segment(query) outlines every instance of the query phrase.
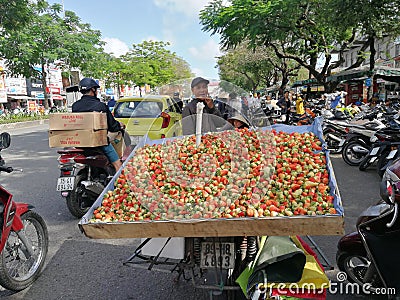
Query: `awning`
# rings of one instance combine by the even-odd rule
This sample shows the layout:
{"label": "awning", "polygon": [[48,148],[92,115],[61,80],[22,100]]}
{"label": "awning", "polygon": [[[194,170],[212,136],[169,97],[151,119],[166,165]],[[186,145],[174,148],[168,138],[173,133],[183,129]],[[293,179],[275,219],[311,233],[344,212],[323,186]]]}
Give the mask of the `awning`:
{"label": "awning", "polygon": [[36,98],[31,97],[24,95],[11,95],[13,96],[8,95],[8,99],[9,98],[13,100],[35,100]]}
{"label": "awning", "polygon": [[372,76],[373,75],[384,79],[388,81],[400,82],[400,69],[386,66],[376,66],[373,71],[369,70],[369,65],[361,67],[351,69],[339,72],[327,78],[328,83],[330,81],[340,82],[352,80],[362,80]]}
{"label": "awning", "polygon": [[295,87],[309,85],[317,85],[318,83],[317,79],[313,78],[309,78],[311,79],[301,80],[295,81],[291,87],[293,88]]}
{"label": "awning", "polygon": [[53,100],[63,100],[64,99],[61,95],[55,94],[53,94],[52,97]]}

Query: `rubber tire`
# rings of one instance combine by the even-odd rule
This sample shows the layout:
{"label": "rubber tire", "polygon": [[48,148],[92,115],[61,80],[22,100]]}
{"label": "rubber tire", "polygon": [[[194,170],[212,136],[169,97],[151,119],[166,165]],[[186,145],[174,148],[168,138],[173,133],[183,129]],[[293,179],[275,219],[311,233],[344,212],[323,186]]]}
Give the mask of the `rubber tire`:
{"label": "rubber tire", "polygon": [[[364,145],[356,141],[353,141],[348,143],[343,147],[342,152],[342,157],[343,159],[348,165],[353,166],[359,166],[365,157],[365,156],[357,162],[352,161],[346,154],[347,150],[350,149],[356,145],[358,145],[364,147]],[[368,154],[369,153],[365,154],[368,155]]]}
{"label": "rubber tire", "polygon": [[70,192],[66,198],[66,202],[68,209],[73,216],[77,218],[81,218],[86,214],[89,209],[89,207],[83,208],[81,208],[79,198],[80,196],[77,190],[79,187],[81,180],[82,182],[83,175],[77,175],[75,179],[75,184],[76,184],[73,191],[70,191]]}
{"label": "rubber tire", "polygon": [[360,164],[359,167],[360,172],[361,171],[365,171],[372,163],[370,162],[370,158],[368,154]]}
{"label": "rubber tire", "polygon": [[21,281],[15,279],[9,275],[8,270],[5,264],[5,256],[9,254],[4,249],[0,255],[0,285],[9,290],[16,291],[20,291],[26,288],[34,282],[40,275],[43,269],[45,262],[46,257],[48,250],[48,232],[47,227],[45,222],[41,216],[35,212],[29,210],[21,216],[22,221],[31,220],[34,226],[35,226],[36,232],[39,238],[39,247],[41,250],[41,255],[39,255],[38,267],[36,269],[29,278]]}
{"label": "rubber tire", "polygon": [[387,165],[390,161],[393,161],[393,159],[388,160],[387,157],[389,155],[390,151],[386,151],[382,153],[377,162],[376,169],[378,174],[382,179],[384,172],[385,174],[385,169],[383,170],[380,169]]}
{"label": "rubber tire", "polygon": [[[370,260],[366,257],[359,255],[354,254],[354,255],[351,254],[347,252],[341,252],[339,251],[336,255],[336,259],[337,265],[340,271],[344,272],[347,276],[347,280],[352,283],[356,283],[357,284],[361,287],[365,284],[362,279],[358,275],[353,273],[349,274],[351,272],[350,271],[347,267],[347,263],[350,259],[354,257],[363,258],[366,262],[370,262]],[[370,281],[369,284],[371,284],[371,291],[375,291],[375,288],[379,288],[383,287],[383,285],[378,273],[376,273],[377,279],[377,281],[372,283]]]}

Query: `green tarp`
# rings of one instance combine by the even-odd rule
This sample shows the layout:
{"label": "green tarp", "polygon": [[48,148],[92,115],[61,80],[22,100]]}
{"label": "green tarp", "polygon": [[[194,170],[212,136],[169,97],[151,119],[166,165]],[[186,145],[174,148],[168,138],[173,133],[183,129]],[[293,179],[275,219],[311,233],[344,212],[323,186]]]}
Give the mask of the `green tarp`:
{"label": "green tarp", "polygon": [[300,80],[296,81],[292,84],[292,88],[300,86],[309,85],[318,84],[318,81],[314,78],[310,78],[312,79]]}

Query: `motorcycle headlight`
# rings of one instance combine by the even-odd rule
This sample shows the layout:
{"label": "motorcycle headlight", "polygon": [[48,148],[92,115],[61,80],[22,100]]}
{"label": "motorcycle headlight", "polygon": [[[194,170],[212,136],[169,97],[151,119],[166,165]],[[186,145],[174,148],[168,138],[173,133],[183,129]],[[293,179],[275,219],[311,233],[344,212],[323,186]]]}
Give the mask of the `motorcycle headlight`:
{"label": "motorcycle headlight", "polygon": [[374,143],[375,142],[379,139],[377,137],[373,135],[370,139],[370,142]]}

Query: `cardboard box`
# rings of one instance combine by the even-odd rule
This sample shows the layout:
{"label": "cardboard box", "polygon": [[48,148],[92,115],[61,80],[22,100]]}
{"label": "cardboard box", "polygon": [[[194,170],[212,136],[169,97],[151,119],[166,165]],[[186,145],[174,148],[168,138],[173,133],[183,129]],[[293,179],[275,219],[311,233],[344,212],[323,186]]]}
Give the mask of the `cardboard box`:
{"label": "cardboard box", "polygon": [[106,113],[94,112],[87,112],[83,113],[58,113],[50,114],[49,123],[49,131],[58,130],[75,130],[77,129],[82,130],[86,130],[93,129],[91,130],[107,129],[107,120]]}
{"label": "cardboard box", "polygon": [[93,147],[107,145],[107,129],[95,130],[90,129],[88,130],[49,130],[49,147],[53,148],[56,147]]}

